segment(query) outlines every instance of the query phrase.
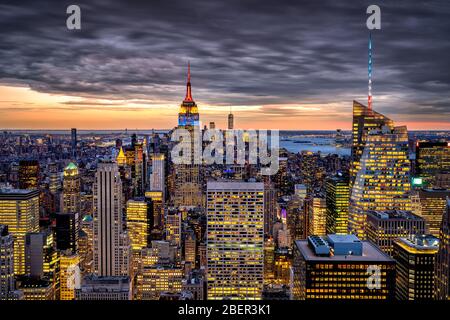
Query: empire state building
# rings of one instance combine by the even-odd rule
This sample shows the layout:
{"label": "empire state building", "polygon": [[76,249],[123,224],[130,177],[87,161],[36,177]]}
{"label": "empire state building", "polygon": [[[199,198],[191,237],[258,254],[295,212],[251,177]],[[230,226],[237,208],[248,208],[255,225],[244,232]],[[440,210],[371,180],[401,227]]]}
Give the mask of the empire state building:
{"label": "empire state building", "polygon": [[174,178],[173,203],[176,206],[199,206],[203,205],[204,199],[202,193],[202,182],[201,165],[194,163],[194,148],[198,145],[196,140],[201,134],[198,109],[196,104],[192,97],[191,84],[190,80],[191,76],[190,71],[190,66],[188,63],[188,71],[186,95],[180,107],[180,111],[178,115],[178,127],[189,131],[191,135],[191,159],[192,163],[188,164],[178,164],[174,165]]}
{"label": "empire state building", "polygon": [[186,95],[180,107],[180,111],[178,115],[178,125],[181,127],[188,127],[199,126],[199,115],[197,106],[195,102],[192,97],[191,85],[190,78],[191,78],[190,73],[190,64],[188,64],[188,73],[187,82]]}

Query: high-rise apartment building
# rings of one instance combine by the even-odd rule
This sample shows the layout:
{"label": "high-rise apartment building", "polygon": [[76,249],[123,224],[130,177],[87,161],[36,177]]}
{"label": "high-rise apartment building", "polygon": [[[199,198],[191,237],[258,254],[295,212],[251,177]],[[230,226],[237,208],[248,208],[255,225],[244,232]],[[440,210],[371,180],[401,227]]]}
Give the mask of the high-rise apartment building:
{"label": "high-rise apartment building", "polygon": [[263,286],[264,254],[264,184],[251,182],[207,182],[207,273],[208,299],[261,299]]}
{"label": "high-rise apartment building", "polygon": [[28,232],[39,232],[39,190],[7,189],[0,189],[0,224],[7,225],[9,232],[14,237],[14,273],[17,275],[22,275],[26,273],[25,252],[25,239]]}

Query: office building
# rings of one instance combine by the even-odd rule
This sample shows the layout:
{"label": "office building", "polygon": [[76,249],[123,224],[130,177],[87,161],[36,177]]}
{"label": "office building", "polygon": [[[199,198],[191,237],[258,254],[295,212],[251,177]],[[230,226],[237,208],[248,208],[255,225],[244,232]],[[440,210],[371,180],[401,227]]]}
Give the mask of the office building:
{"label": "office building", "polygon": [[137,294],[138,300],[159,300],[160,296],[165,293],[169,293],[174,294],[181,293],[182,289],[182,282],[184,278],[184,273],[182,269],[178,267],[167,265],[143,265],[141,273],[137,277],[137,286],[138,290]]}
{"label": "office building", "polygon": [[0,300],[17,300],[21,299],[21,292],[15,290],[14,265],[14,240],[12,236],[8,231],[8,227],[5,225],[0,225]]}
{"label": "office building", "polygon": [[19,189],[37,190],[39,186],[40,180],[40,166],[38,160],[20,160],[19,163],[19,170],[18,174],[19,184]]}
{"label": "office building", "polygon": [[99,162],[96,174],[93,191],[94,193],[94,205],[93,224],[94,230],[93,234],[94,240],[94,269],[97,276],[120,276],[121,274],[119,263],[121,261],[120,252],[120,235],[122,231],[122,187],[117,164],[106,162]]}
{"label": "office building", "polygon": [[75,164],[71,162],[65,167],[63,175],[63,208],[62,212],[65,213],[80,214],[80,180],[78,168]]}
{"label": "office building", "polygon": [[366,241],[361,241],[354,235],[330,235],[322,237],[309,236],[307,240],[295,240],[293,269],[292,292],[294,300],[325,300],[332,299],[336,300],[359,299],[393,300],[395,296],[395,261],[371,243]]}
{"label": "office building", "polygon": [[81,274],[79,266],[80,264],[80,257],[77,253],[73,253],[71,250],[61,252],[60,257],[60,300],[75,300],[75,289],[80,287],[81,278]]}
{"label": "office building", "polygon": [[439,241],[436,237],[429,235],[418,235],[405,238],[399,238],[393,242],[393,257],[396,261],[396,300],[413,300],[417,301],[426,300],[432,300],[434,296],[434,282],[435,256],[439,247]]}
{"label": "office building", "polygon": [[30,232],[39,232],[39,191],[35,190],[9,189],[0,189],[0,224],[7,225],[9,232],[14,237],[14,273],[17,275],[22,275],[26,273],[25,254],[25,242],[26,234]]}
{"label": "office building", "polygon": [[342,176],[336,176],[331,178],[326,181],[326,230],[327,234],[348,234],[348,221],[349,199],[350,195],[349,186],[349,178]]}
{"label": "office building", "polygon": [[221,299],[247,299],[252,300],[261,299],[263,286],[264,256],[264,184],[251,182],[208,182],[207,187],[207,277],[208,299],[214,300]]}
{"label": "office building", "polygon": [[83,278],[80,288],[75,289],[75,300],[132,300],[131,282],[129,277],[123,276],[106,276],[88,275]]}
{"label": "office building", "polygon": [[163,154],[154,154],[151,156],[152,162],[152,172],[150,176],[150,190],[153,191],[161,191],[165,194],[165,155]]}
{"label": "office building", "polygon": [[349,210],[349,231],[364,241],[366,238],[364,227],[366,223],[366,215],[368,211],[373,210],[377,211],[392,210],[411,210],[411,201],[409,195],[411,190],[410,179],[410,164],[408,156],[408,136],[406,127],[397,127],[393,129],[384,125],[382,129],[374,129],[367,133],[363,152],[360,158],[359,170],[357,172],[352,188]]}
{"label": "office building", "polygon": [[56,238],[56,245],[57,249],[62,250],[70,250],[75,253],[77,252],[80,227],[79,226],[80,222],[78,213],[56,213],[56,226],[55,230]]}
{"label": "office building", "polygon": [[320,195],[310,196],[305,199],[305,210],[307,221],[307,234],[310,235],[318,235],[318,236],[326,234],[327,209],[326,204],[326,199]]}
{"label": "office building", "polygon": [[436,237],[439,237],[442,221],[446,208],[447,203],[446,198],[450,196],[450,190],[442,189],[423,189],[418,191],[420,206],[420,212],[418,213],[421,217],[425,219],[428,233]]}
{"label": "office building", "polygon": [[407,237],[411,235],[423,235],[426,231],[425,224],[425,220],[409,211],[390,210],[392,211],[369,211],[367,215],[366,232],[367,240],[378,246],[381,250],[390,255],[392,255],[393,245],[393,241],[401,237]]}
{"label": "office building", "polygon": [[139,252],[148,245],[148,241],[152,226],[153,222],[153,213],[147,202],[144,198],[136,198],[127,201],[126,212],[126,221],[127,229],[130,239],[131,247],[134,252]]}
{"label": "office building", "polygon": [[432,188],[437,187],[437,179],[439,174],[444,173],[450,173],[450,143],[446,141],[435,141],[431,142],[427,141],[418,141],[416,144],[416,155],[415,160],[416,176],[420,178],[424,188]]}
{"label": "office building", "polygon": [[442,225],[439,238],[440,240],[439,247],[438,251],[436,255],[435,266],[435,279],[434,283],[435,287],[435,300],[450,300],[450,200],[447,198],[447,205],[445,213],[443,218]]}

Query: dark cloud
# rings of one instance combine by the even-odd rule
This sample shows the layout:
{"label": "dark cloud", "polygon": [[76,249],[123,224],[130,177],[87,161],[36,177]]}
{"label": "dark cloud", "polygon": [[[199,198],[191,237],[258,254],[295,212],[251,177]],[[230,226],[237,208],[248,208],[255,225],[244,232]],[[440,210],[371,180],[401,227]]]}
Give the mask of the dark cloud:
{"label": "dark cloud", "polygon": [[[193,71],[194,98],[208,104],[223,105],[281,105],[285,103],[328,103],[348,101],[349,111],[352,99],[365,99],[367,78],[367,46],[366,7],[374,1],[227,0],[127,1],[100,0],[82,1],[22,1],[0,1],[0,84],[26,84],[36,91],[82,96],[87,98],[136,99],[147,101],[169,101],[177,104],[183,98],[186,64],[190,59]],[[377,1],[382,9],[382,30],[374,32],[374,91],[377,110],[392,114],[435,114],[437,120],[450,115],[450,63],[448,57],[450,50],[450,4],[447,0],[437,1]],[[66,6],[76,3],[82,7],[82,31],[70,31],[65,28]],[[288,108],[266,108],[267,115],[298,114]]]}

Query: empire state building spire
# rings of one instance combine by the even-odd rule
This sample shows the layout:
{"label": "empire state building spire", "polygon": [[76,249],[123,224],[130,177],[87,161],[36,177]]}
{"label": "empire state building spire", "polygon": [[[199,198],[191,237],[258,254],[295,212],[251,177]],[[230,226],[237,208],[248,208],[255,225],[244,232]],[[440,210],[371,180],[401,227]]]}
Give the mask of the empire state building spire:
{"label": "empire state building spire", "polygon": [[188,70],[187,83],[186,96],[184,100],[189,102],[193,101],[191,89],[191,85],[190,78],[191,78],[190,71],[190,62],[188,62]]}

